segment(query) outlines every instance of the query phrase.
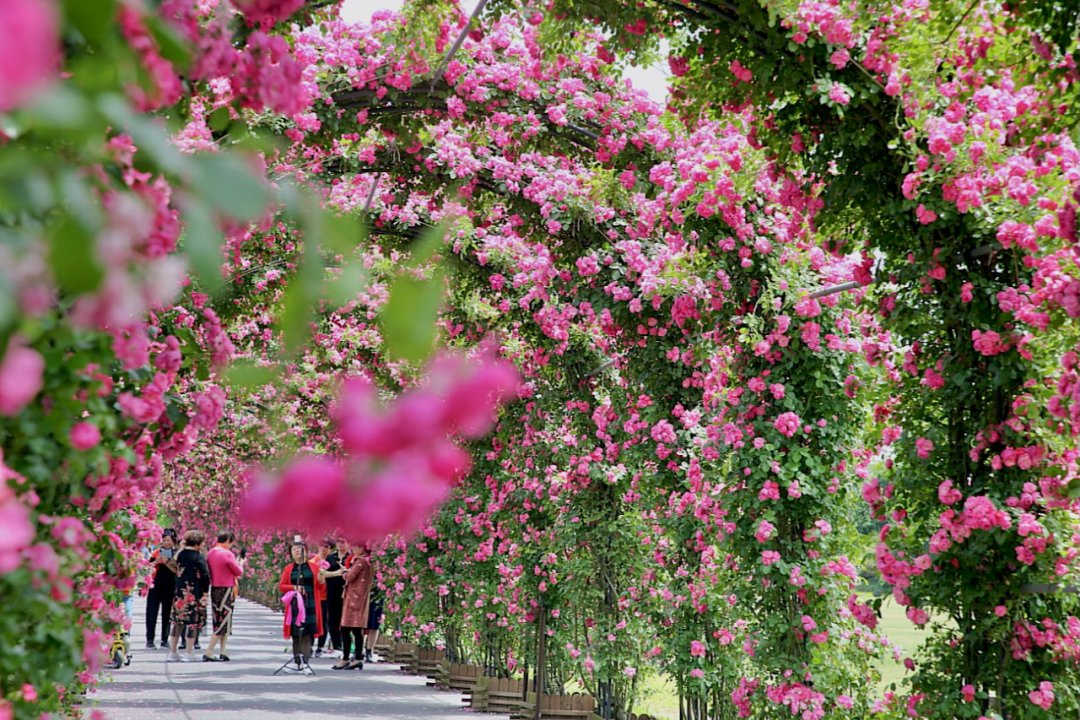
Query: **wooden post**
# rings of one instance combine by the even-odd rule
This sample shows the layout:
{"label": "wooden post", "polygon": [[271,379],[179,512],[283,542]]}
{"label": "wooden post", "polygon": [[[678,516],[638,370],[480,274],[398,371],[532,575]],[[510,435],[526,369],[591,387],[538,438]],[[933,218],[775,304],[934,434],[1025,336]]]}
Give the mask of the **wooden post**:
{"label": "wooden post", "polygon": [[536,674],[536,704],[534,710],[534,720],[541,720],[542,699],[545,692],[546,672],[546,611],[541,604],[537,624],[537,651]]}

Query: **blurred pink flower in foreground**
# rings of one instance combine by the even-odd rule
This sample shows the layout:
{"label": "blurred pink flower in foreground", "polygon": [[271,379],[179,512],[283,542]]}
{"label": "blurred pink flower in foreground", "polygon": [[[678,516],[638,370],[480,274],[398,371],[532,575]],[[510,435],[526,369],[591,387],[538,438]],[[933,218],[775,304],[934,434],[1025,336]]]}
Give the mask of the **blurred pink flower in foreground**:
{"label": "blurred pink flower in foreground", "polygon": [[38,352],[24,346],[19,338],[15,338],[10,343],[0,363],[0,414],[14,416],[36,396],[42,387],[44,366],[44,360]]}
{"label": "blurred pink flower in foreground", "polygon": [[488,356],[475,363],[459,356],[443,355],[432,363],[421,386],[406,392],[384,407],[374,386],[364,378],[346,379],[332,413],[343,452],[342,456],[306,456],[294,460],[278,473],[267,473],[253,485],[243,504],[246,519],[256,526],[302,528],[314,532],[339,531],[353,541],[378,540],[391,533],[412,533],[447,497],[451,487],[471,470],[471,457],[454,440],[480,438],[494,427],[499,406],[516,394],[519,381],[516,369],[507,361]]}
{"label": "blurred pink flower in foreground", "polygon": [[59,43],[58,20],[55,4],[52,0],[3,0],[0,4],[0,50],[0,112],[7,111],[26,103],[57,74],[59,57]]}
{"label": "blurred pink flower in foreground", "polygon": [[6,485],[9,478],[18,478],[18,475],[10,471],[4,464],[2,451],[0,451],[0,576],[13,570],[20,564],[20,554],[33,541],[34,531],[30,521],[28,509],[17,500],[14,492]]}
{"label": "blurred pink flower in foreground", "polygon": [[94,447],[100,442],[101,438],[100,431],[93,423],[83,421],[78,423],[71,428],[70,435],[70,439],[73,447],[77,450],[83,451],[88,450]]}

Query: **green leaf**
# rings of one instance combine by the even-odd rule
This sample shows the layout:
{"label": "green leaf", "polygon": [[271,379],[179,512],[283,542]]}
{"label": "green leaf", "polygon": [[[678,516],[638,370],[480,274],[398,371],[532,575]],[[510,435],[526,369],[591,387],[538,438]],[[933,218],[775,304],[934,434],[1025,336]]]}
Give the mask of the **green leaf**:
{"label": "green leaf", "polygon": [[367,236],[366,227],[358,216],[342,215],[325,213],[323,219],[323,245],[328,251],[348,257],[360,245],[365,241]]}
{"label": "green leaf", "polygon": [[223,237],[221,230],[214,221],[208,209],[199,202],[191,202],[184,206],[185,229],[180,243],[191,261],[191,266],[204,289],[214,294],[220,287],[222,279],[220,267],[222,263],[221,248]]}
{"label": "green leaf", "polygon": [[209,205],[221,213],[236,220],[243,221],[253,220],[262,214],[269,201],[269,191],[252,173],[240,157],[230,154],[220,153],[201,155],[193,158],[196,168],[195,188]]}
{"label": "green leaf", "polygon": [[277,320],[277,326],[282,334],[285,347],[288,352],[294,352],[302,346],[310,335],[310,322],[313,314],[316,295],[312,290],[309,273],[300,272],[289,284],[285,291],[281,312]]}
{"label": "green leaf", "polygon": [[340,269],[340,273],[326,282],[323,295],[333,303],[340,306],[355,300],[358,293],[369,285],[369,274],[360,261],[348,262]]}
{"label": "green leaf", "polygon": [[94,254],[94,235],[83,225],[67,214],[63,219],[52,227],[49,236],[49,261],[54,275],[63,290],[74,295],[93,292],[99,287],[104,277],[104,273]]}
{"label": "green leaf", "polygon": [[[28,113],[32,122],[41,127],[64,130],[86,130],[85,126],[90,122],[91,108],[83,96],[66,85],[58,84],[53,87],[31,106]],[[100,123],[99,119],[95,116],[96,124]]]}
{"label": "green leaf", "polygon": [[83,36],[90,44],[99,45],[104,43],[110,30],[115,26],[117,15],[117,0],[62,0],[62,6],[64,18],[74,25]]}
{"label": "green leaf", "polygon": [[148,13],[145,17],[148,27],[156,42],[161,56],[173,64],[176,70],[182,74],[188,70],[191,60],[190,49],[182,38],[159,16]]}
{"label": "green leaf", "polygon": [[418,364],[430,357],[435,348],[437,333],[436,320],[442,305],[443,295],[444,271],[439,267],[432,272],[430,280],[422,280],[410,275],[403,274],[398,276],[391,286],[389,299],[382,309],[379,320],[386,342],[388,352],[392,357]]}
{"label": "green leaf", "polygon": [[447,231],[446,223],[444,222],[425,231],[413,245],[409,265],[417,266],[429,261],[444,244]]}
{"label": "green leaf", "polygon": [[215,132],[221,132],[228,128],[231,122],[231,112],[229,106],[222,106],[210,114],[207,120],[210,129]]}
{"label": "green leaf", "polygon": [[256,388],[272,383],[280,376],[280,368],[273,366],[263,366],[255,365],[249,362],[241,362],[237,361],[230,365],[225,374],[225,382],[235,388]]}
{"label": "green leaf", "polygon": [[109,95],[99,99],[99,109],[116,127],[128,133],[140,151],[146,152],[160,170],[177,175],[185,175],[189,167],[189,159],[173,146],[164,130],[147,116],[137,114],[122,96]]}

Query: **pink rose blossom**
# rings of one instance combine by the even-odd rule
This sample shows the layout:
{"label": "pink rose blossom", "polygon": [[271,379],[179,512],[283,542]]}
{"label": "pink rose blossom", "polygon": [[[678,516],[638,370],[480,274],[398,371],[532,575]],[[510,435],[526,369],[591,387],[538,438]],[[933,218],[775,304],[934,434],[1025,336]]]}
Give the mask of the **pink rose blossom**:
{"label": "pink rose blossom", "polygon": [[786,412],[778,416],[774,422],[774,428],[783,435],[787,437],[792,437],[799,429],[802,423],[801,418],[793,412]]}
{"label": "pink rose blossom", "polygon": [[[19,553],[30,544],[34,537],[34,531],[29,519],[29,510],[15,498],[14,494],[4,483],[3,475],[0,475],[0,575],[10,572],[17,567],[20,561]],[[0,469],[2,469],[2,458],[0,458]]]}
{"label": "pink rose blossom", "polygon": [[922,459],[928,459],[934,448],[933,442],[926,438],[921,437],[916,439],[915,445],[918,457]]}
{"label": "pink rose blossom", "polygon": [[41,355],[35,350],[25,347],[18,339],[11,340],[0,364],[0,414],[10,416],[18,414],[41,390],[43,383],[44,361]]}
{"label": "pink rose blossom", "polygon": [[1055,699],[1053,683],[1046,681],[1042,681],[1039,685],[1038,689],[1030,692],[1028,696],[1031,702],[1045,710],[1049,710]]}
{"label": "pink rose blossom", "polygon": [[297,11],[304,4],[304,0],[232,0],[232,4],[239,10],[254,24],[260,24],[271,25],[287,18]]}
{"label": "pink rose blossom", "polygon": [[57,75],[60,56],[58,21],[56,3],[51,0],[3,0],[0,4],[0,54],[0,112],[5,112],[25,104]]}
{"label": "pink rose blossom", "polygon": [[76,450],[83,451],[88,450],[94,447],[100,442],[101,438],[100,432],[96,425],[92,423],[83,421],[76,424],[70,429],[70,440],[72,445]]}

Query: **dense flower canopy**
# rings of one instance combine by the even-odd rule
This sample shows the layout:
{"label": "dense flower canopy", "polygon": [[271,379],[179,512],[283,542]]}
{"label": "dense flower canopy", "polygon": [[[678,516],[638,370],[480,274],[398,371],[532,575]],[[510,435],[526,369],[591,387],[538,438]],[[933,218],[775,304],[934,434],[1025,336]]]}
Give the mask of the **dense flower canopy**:
{"label": "dense flower canopy", "polygon": [[[123,618],[119,603],[145,572],[137,558],[164,521],[211,530],[232,526],[256,549],[250,592],[273,578],[282,538],[297,531],[379,542],[379,572],[396,632],[505,675],[540,671],[547,687],[586,687],[607,717],[633,709],[646,671],[671,678],[686,717],[1064,717],[1080,708],[1080,605],[1075,590],[1080,542],[1076,436],[1080,433],[1077,95],[1078,17],[1061,3],[776,1],[587,3],[493,0],[472,17],[450,0],[414,1],[355,25],[341,20],[339,4],[296,0],[88,0],[83,9],[49,0],[13,0],[0,7],[0,27],[19,37],[0,56],[0,222],[0,591],[21,599],[0,637],[20,651],[0,659],[0,718],[64,709],[100,669],[100,645]],[[917,655],[905,657],[877,627],[884,601],[931,631]],[[664,107],[621,78],[627,62],[651,62],[666,52],[672,91]],[[881,658],[894,653],[910,669],[902,685],[879,686]],[[57,618],[52,639],[23,638],[18,628],[45,615]]]}

